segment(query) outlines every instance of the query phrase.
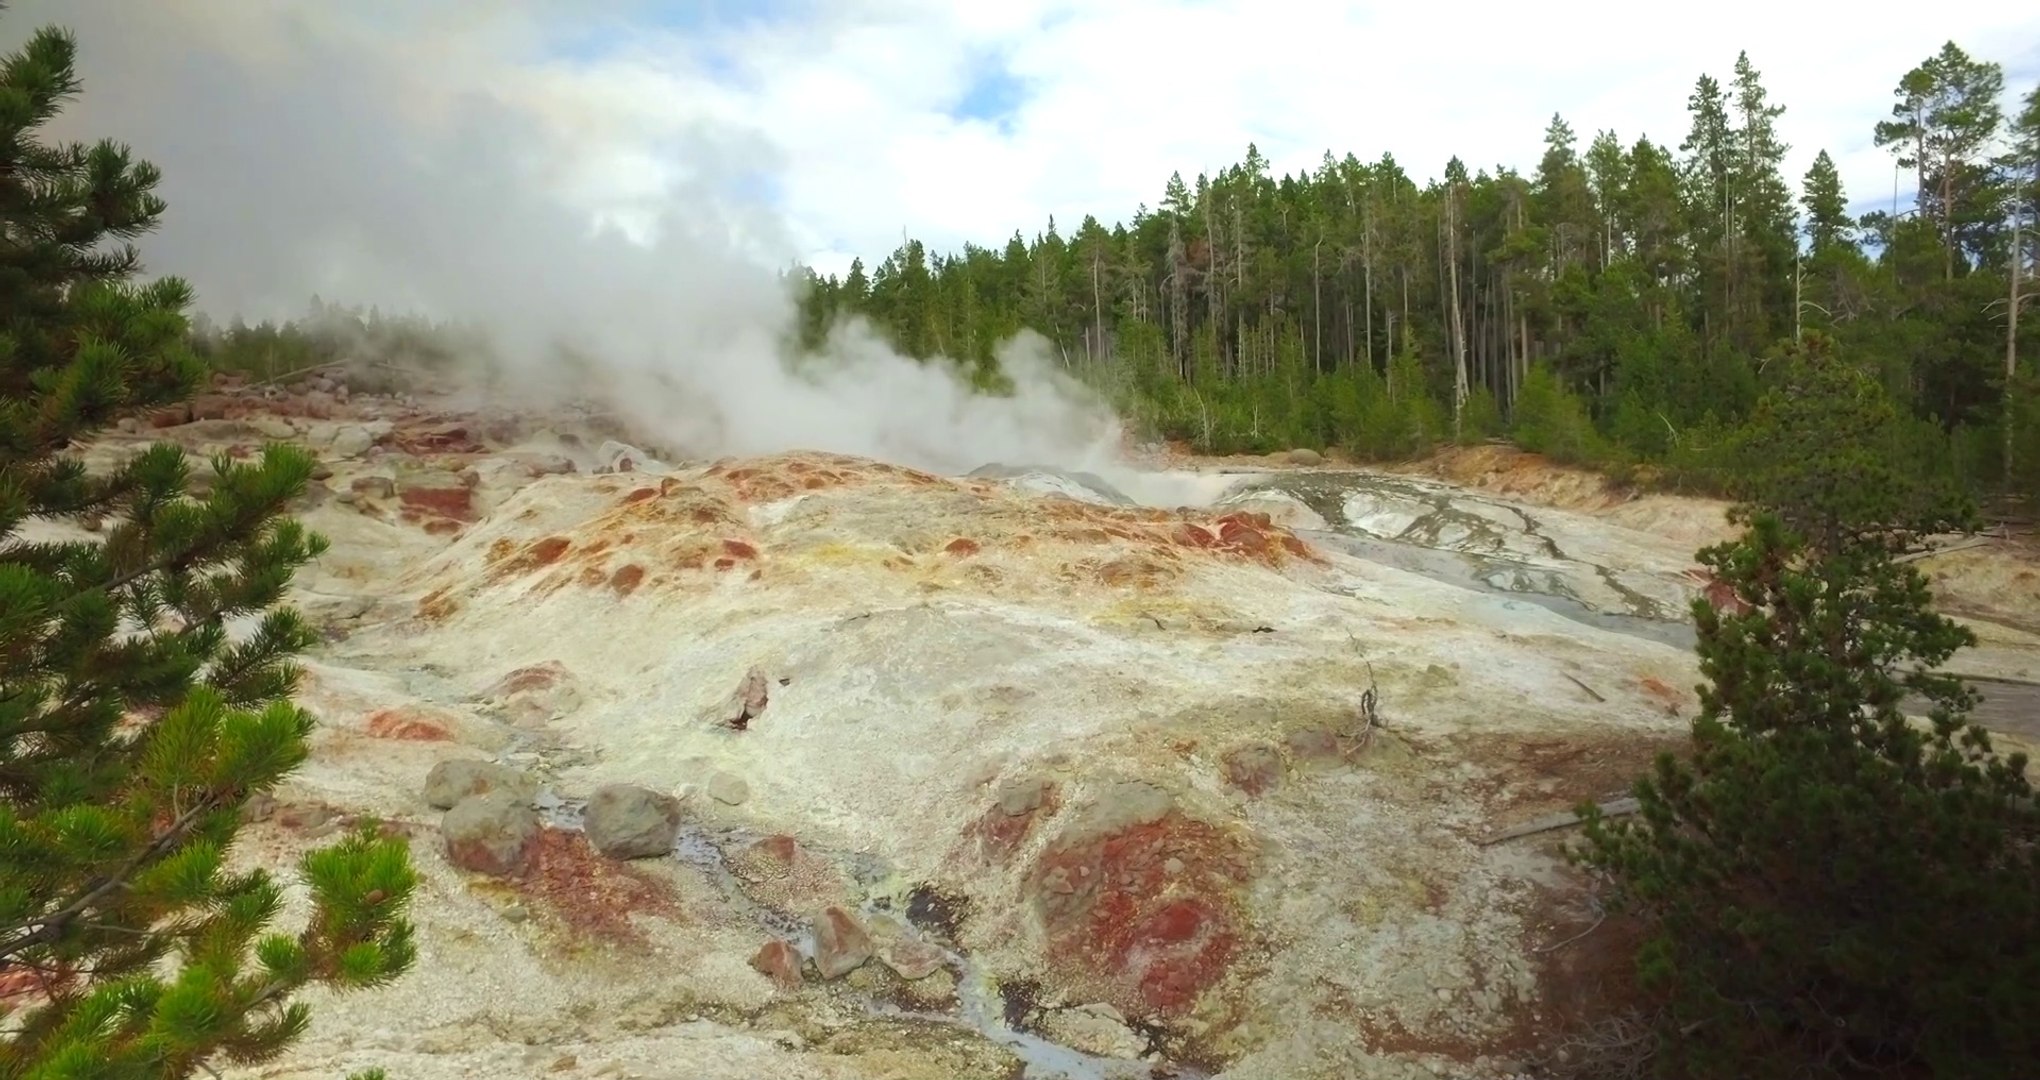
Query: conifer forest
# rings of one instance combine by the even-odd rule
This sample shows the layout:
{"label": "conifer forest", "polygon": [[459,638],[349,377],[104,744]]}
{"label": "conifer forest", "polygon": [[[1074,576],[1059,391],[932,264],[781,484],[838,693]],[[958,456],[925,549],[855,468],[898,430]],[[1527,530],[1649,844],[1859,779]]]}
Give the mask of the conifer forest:
{"label": "conifer forest", "polygon": [[[1167,176],[1157,203],[1111,225],[1096,217],[946,254],[911,239],[868,269],[860,260],[842,279],[805,272],[804,331],[818,342],[838,315],[867,315],[914,355],[959,357],[996,384],[993,346],[1025,326],[1047,336],[1064,367],[1107,389],[1148,434],[1184,439],[1215,453],[1335,445],[1364,460],[1414,456],[1437,444],[1505,435],[1560,459],[1702,487],[1765,384],[1766,357],[1809,333],[1875,374],[1916,422],[1906,459],[1986,490],[2031,491],[2040,479],[2040,344],[2031,299],[2040,168],[2040,87],[2005,108],[2005,73],[1950,42],[1897,81],[1889,117],[1870,134],[1891,155],[1902,199],[1846,190],[1825,150],[1802,176],[1785,175],[1787,103],[1775,100],[1745,52],[1723,79],[1704,73],[1693,83],[1684,133],[1585,132],[1554,114],[1536,163],[1481,163],[1474,147],[1423,183],[1389,151],[1328,153],[1313,170],[1276,176],[1256,147],[1216,175]],[[1855,216],[1856,199],[1884,205]]]}

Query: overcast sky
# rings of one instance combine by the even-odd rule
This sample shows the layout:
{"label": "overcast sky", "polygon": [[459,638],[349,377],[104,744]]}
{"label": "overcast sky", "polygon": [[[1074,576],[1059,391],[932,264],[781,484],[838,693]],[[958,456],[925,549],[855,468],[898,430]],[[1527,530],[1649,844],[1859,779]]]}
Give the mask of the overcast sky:
{"label": "overcast sky", "polygon": [[[1534,167],[1547,118],[1561,112],[1585,140],[1600,128],[1677,144],[1686,130],[1684,102],[1698,73],[1726,77],[1739,48],[1748,50],[1784,115],[1794,183],[1820,147],[1833,153],[1858,209],[1891,200],[1893,163],[1869,141],[1900,75],[1949,39],[2004,67],[2015,95],[2040,80],[2040,5],[1952,2],[1920,8],[1724,0],[1673,15],[1631,3],[1336,3],[1325,0],[751,0],[17,0],[0,19],[0,35],[11,47],[31,25],[60,20],[79,32],[85,93],[65,119],[66,134],[122,137],[165,169],[171,218],[147,250],[152,264],[192,277],[208,310],[297,308],[314,288],[389,302],[426,296],[465,260],[544,260],[547,242],[599,215],[641,237],[661,215],[677,215],[758,257],[841,272],[855,253],[873,262],[909,233],[942,249],[1037,231],[1052,213],[1068,231],[1089,211],[1110,222],[1158,200],[1167,175],[1223,168],[1255,141],[1279,172],[1314,165],[1325,149],[1371,159],[1388,150],[1422,180],[1456,153],[1472,166]],[[416,255],[416,266],[387,266],[396,250]]]}

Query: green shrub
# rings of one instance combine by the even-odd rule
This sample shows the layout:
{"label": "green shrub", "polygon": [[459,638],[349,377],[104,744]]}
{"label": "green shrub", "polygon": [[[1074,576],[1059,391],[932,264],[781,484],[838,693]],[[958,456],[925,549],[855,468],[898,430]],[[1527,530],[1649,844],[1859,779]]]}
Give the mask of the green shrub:
{"label": "green shrub", "polygon": [[[1876,380],[1818,351],[1788,359],[1795,371],[1761,401],[1740,439],[1744,470],[1734,479],[1745,536],[1700,552],[1700,559],[1741,601],[1725,610],[1694,604],[1704,685],[1687,761],[1667,755],[1634,787],[1642,808],[1634,819],[1610,820],[1585,806],[1586,835],[1577,857],[1606,877],[1614,905],[1640,915],[1650,933],[1638,957],[1642,986],[1656,997],[1656,1072],[1665,1077],[1781,1077],[1933,1076],[2004,1080],[2031,1075],[2040,1032],[2040,816],[2021,755],[1999,756],[1986,733],[1966,719],[1974,695],[1938,667],[1974,636],[1933,611],[1925,578],[1897,556],[1925,535],[1963,527],[1968,507],[1942,476],[1890,456],[1912,435]],[[1907,694],[1929,704],[1932,719],[1924,726],[1905,715]]]}
{"label": "green shrub", "polygon": [[[366,831],[304,857],[299,866],[313,909],[302,933],[264,933],[283,905],[282,887],[262,871],[230,872],[225,865],[248,798],[272,788],[305,759],[312,717],[287,702],[299,676],[291,658],[316,636],[281,599],[295,569],[324,550],[324,542],[281,513],[304,489],[315,463],[300,447],[272,445],[252,464],[217,458],[209,494],[187,496],[188,464],[176,446],[152,446],[106,476],[92,476],[62,451],[128,412],[186,399],[206,370],[188,346],[189,287],[175,277],[133,285],[134,251],[101,243],[149,230],[162,212],[155,169],[114,144],[45,147],[34,136],[75,90],[72,38],[43,29],[0,67],[0,308],[0,966],[38,972],[49,981],[39,999],[0,1001],[0,1078],[179,1078],[273,1058],[305,1030],[310,1011],[294,995],[314,983],[338,990],[380,984],[407,969],[415,951],[403,912],[415,882],[404,843]],[[23,536],[23,525],[76,521],[103,518],[101,537],[71,541]],[[229,622],[252,622],[251,632],[230,637]]]}

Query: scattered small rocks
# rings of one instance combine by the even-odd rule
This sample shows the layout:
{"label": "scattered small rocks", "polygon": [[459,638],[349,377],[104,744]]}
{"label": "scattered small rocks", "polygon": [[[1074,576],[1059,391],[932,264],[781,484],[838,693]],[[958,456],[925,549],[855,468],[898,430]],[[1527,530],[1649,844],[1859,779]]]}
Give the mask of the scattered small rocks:
{"label": "scattered small rocks", "polygon": [[538,782],[528,773],[506,765],[474,759],[453,759],[438,763],[429,772],[424,785],[423,793],[426,803],[436,809],[451,809],[467,798],[500,791],[508,793],[523,803],[529,803],[538,794]]}
{"label": "scattered small rocks", "polygon": [[822,910],[815,918],[812,926],[816,947],[815,964],[823,979],[837,979],[859,968],[872,958],[873,950],[870,936],[857,916],[843,907],[832,905]]}
{"label": "scattered small rocks", "polygon": [[533,452],[521,452],[504,455],[504,460],[520,469],[528,478],[535,479],[549,475],[567,475],[577,472],[576,464],[572,459],[560,454]]}
{"label": "scattered small rocks", "polygon": [[753,899],[782,911],[816,911],[831,904],[849,904],[853,890],[836,861],[809,851],[790,835],[774,834],[728,853],[727,866]]}
{"label": "scattered small rocks", "polygon": [[590,798],[584,817],[584,829],[592,846],[604,856],[621,859],[641,858],[669,854],[673,848],[681,818],[681,800],[636,785],[608,784],[597,789]]}
{"label": "scattered small rocks", "polygon": [[[442,424],[437,426],[414,429],[397,432],[393,441],[404,452],[414,456],[445,455],[464,455],[482,453],[486,448],[472,437],[466,427],[455,424]],[[414,406],[415,402],[407,398],[404,403],[408,406]]]}
{"label": "scattered small rocks", "polygon": [[461,869],[501,877],[516,876],[525,870],[540,829],[539,817],[526,800],[507,790],[495,790],[461,799],[442,819],[441,832],[448,861]]}

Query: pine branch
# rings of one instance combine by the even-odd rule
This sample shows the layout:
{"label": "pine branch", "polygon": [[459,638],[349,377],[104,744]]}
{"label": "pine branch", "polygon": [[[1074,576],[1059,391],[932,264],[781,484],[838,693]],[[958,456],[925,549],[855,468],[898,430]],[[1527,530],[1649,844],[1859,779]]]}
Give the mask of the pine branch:
{"label": "pine branch", "polygon": [[56,912],[0,928],[0,933],[17,935],[0,943],[0,960],[5,960],[27,949],[57,940],[70,922],[110,894],[125,887],[128,881],[148,863],[173,847],[188,833],[192,824],[221,805],[225,799],[217,793],[210,793],[179,815],[163,833],[111,874],[102,878]]}

